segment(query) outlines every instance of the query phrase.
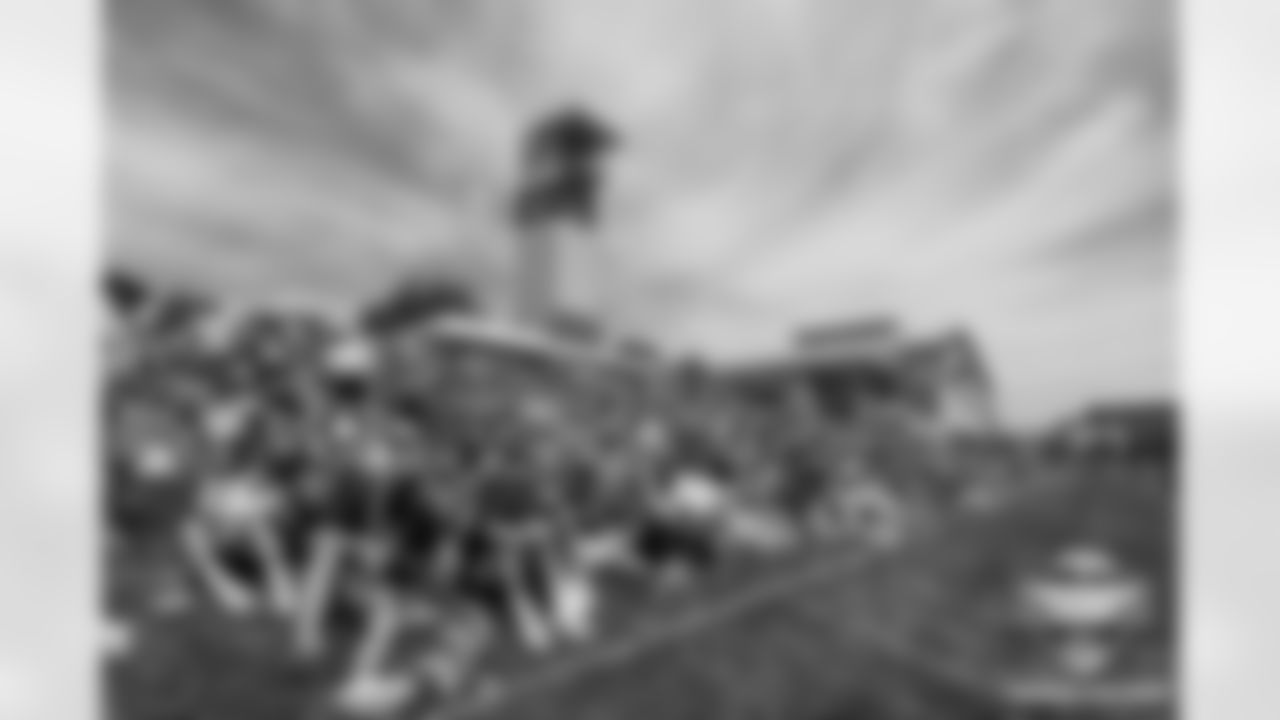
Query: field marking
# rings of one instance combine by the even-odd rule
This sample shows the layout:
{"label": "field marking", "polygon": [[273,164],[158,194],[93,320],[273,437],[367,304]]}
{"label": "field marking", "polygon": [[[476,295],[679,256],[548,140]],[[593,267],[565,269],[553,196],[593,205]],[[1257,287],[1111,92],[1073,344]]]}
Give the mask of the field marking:
{"label": "field marking", "polygon": [[[825,548],[823,554],[832,554],[798,572],[784,575],[721,601],[700,607],[682,617],[566,660],[551,667],[531,674],[496,696],[428,713],[424,720],[459,720],[501,710],[523,697],[541,693],[588,673],[620,664],[713,627],[738,615],[786,598],[802,590],[815,588],[877,563],[905,559],[928,549],[932,542],[983,526],[992,519],[1041,500],[1057,491],[1065,491],[1069,486],[1050,483],[1038,487],[995,511],[978,516],[971,516],[927,530],[905,546],[895,551],[840,555],[837,547]],[[879,652],[959,689],[988,694],[986,685],[959,671],[922,660],[915,650],[864,627],[851,627],[846,630],[846,638],[859,640]]]}
{"label": "field marking", "polygon": [[437,718],[458,720],[497,710],[521,697],[537,694],[591,672],[618,665],[717,625],[739,614],[788,596],[797,591],[835,577],[876,556],[860,556],[855,558],[841,557],[829,559],[794,575],[783,577],[736,595],[726,600],[697,608],[674,620],[579,655],[528,676],[490,702],[476,702],[439,714],[426,716],[433,720]]}
{"label": "field marking", "polygon": [[[698,607],[680,619],[622,638],[528,675],[497,695],[433,710],[423,720],[460,720],[503,711],[519,701],[603,668],[617,665],[705,630],[742,613],[764,606],[798,592],[867,569],[876,563],[906,561],[935,547],[934,543],[981,531],[994,521],[1049,501],[1061,494],[1077,491],[1091,492],[1088,486],[1120,480],[1131,483],[1154,476],[1145,468],[1113,470],[1104,477],[1088,476],[1081,472],[1051,472],[999,505],[953,519],[928,529],[896,550],[839,555],[836,545],[818,549],[819,559],[798,572],[784,575],[721,601]],[[845,637],[962,692],[989,698],[994,702],[1008,702],[999,685],[953,665],[924,657],[916,649],[864,623],[843,627]]]}

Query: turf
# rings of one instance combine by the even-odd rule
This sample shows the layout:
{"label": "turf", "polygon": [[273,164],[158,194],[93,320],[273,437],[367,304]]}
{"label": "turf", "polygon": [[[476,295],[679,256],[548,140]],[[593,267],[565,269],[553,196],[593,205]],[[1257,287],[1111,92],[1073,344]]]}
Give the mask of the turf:
{"label": "turf", "polygon": [[[1172,489],[1166,477],[1141,472],[1087,479],[994,518],[975,519],[900,556],[865,562],[851,561],[783,593],[722,615],[717,619],[571,677],[536,685],[534,690],[512,698],[506,706],[475,716],[495,719],[540,718],[562,720],[606,718],[783,718],[905,720],[1024,717],[1146,720],[1170,715],[1170,708],[1068,710],[1012,706],[1001,694],[1011,631],[1003,625],[1007,587],[1027,565],[1080,538],[1101,539],[1156,579],[1167,599],[1172,593]],[[1167,664],[1172,653],[1172,606],[1163,605],[1151,639],[1157,658]]]}
{"label": "turf", "polygon": [[[1001,699],[999,688],[1009,651],[1002,590],[1024,567],[1077,537],[1105,538],[1129,561],[1157,576],[1171,598],[1173,581],[1174,493],[1169,477],[1136,471],[1084,477],[987,516],[969,518],[901,553],[875,559],[850,548],[831,548],[765,571],[752,570],[683,601],[660,604],[595,646],[556,663],[534,667],[516,677],[507,695],[490,705],[458,705],[446,717],[492,720],[652,720],[658,718],[701,720],[952,720],[982,719],[1165,720],[1169,708],[1116,711],[1018,708]],[[114,720],[317,720],[326,716],[321,692],[330,677],[326,668],[299,669],[283,651],[284,644],[269,625],[234,628],[210,618],[195,618],[150,631],[151,642],[136,660],[109,671],[108,698]],[[1172,603],[1166,603],[1150,640],[1161,663],[1172,654]],[[403,719],[427,720],[427,707],[417,707]]]}

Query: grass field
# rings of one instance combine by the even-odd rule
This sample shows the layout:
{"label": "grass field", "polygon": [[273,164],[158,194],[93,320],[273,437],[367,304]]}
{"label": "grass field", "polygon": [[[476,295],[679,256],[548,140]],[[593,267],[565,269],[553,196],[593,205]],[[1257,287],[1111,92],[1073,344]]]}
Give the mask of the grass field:
{"label": "grass field", "polygon": [[[996,517],[972,520],[899,556],[833,566],[787,593],[781,593],[608,663],[542,685],[479,717],[495,719],[538,718],[561,720],[608,718],[810,718],[814,720],[962,720],[966,718],[1125,718],[1129,720],[1168,717],[1170,708],[1062,710],[1011,707],[998,692],[1009,664],[1002,662],[1009,629],[1001,626],[1007,586],[1026,565],[1083,536],[1103,541],[1132,563],[1156,577],[1166,599],[1172,584],[1172,503],[1167,478],[1138,475],[1087,479],[1064,491],[1054,491]],[[1163,603],[1152,645],[1163,663],[1171,657],[1173,605]]]}
{"label": "grass field", "polygon": [[[1001,698],[1001,683],[1010,668],[1005,588],[1022,570],[1065,544],[1083,537],[1101,540],[1160,583],[1168,600],[1173,582],[1173,494],[1169,478],[1143,473],[1108,473],[1081,479],[985,517],[971,517],[895,555],[871,559],[849,549],[831,548],[746,581],[708,590],[695,601],[676,604],[574,656],[521,673],[501,698],[488,705],[460,705],[445,717],[484,720],[719,720],[1038,720],[1164,720],[1172,712],[1165,707],[1104,710],[1015,708]],[[268,625],[231,632],[215,624],[188,621],[151,632],[156,639],[137,661],[112,670],[110,686],[114,720],[314,720],[325,716],[316,690],[327,682],[324,668],[300,669],[281,658],[282,641]],[[1163,602],[1148,645],[1155,662],[1167,664],[1172,655],[1173,603]],[[426,707],[404,717],[427,720]]]}

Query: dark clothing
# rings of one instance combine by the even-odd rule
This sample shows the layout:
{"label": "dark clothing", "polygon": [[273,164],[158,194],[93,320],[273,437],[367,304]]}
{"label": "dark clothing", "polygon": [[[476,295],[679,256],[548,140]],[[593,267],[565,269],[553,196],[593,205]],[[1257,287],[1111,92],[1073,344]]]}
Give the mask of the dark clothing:
{"label": "dark clothing", "polygon": [[661,518],[654,518],[646,521],[638,528],[636,537],[637,553],[646,563],[658,566],[681,565],[700,570],[709,568],[714,561],[716,553],[715,538],[709,530],[691,523]]}
{"label": "dark clothing", "polygon": [[388,521],[394,553],[387,569],[387,579],[395,587],[406,590],[420,589],[436,585],[439,579],[436,571],[438,559],[448,539],[449,529],[447,519],[433,507],[421,491],[406,481],[392,488],[388,502]]}

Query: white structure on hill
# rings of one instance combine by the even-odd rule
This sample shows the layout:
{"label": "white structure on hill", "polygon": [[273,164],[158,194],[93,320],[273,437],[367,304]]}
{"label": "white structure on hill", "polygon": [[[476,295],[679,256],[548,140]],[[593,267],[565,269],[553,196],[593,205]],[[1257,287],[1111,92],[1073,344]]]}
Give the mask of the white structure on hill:
{"label": "white structure on hill", "polygon": [[819,328],[800,334],[791,353],[734,369],[733,376],[747,388],[766,397],[784,398],[799,393],[809,398],[826,413],[849,417],[888,410],[917,422],[925,431],[950,436],[987,434],[999,428],[995,385],[978,346],[970,334],[959,330],[924,339],[906,338],[891,319],[875,319]]}
{"label": "white structure on hill", "polygon": [[545,120],[532,130],[526,146],[523,186],[515,201],[513,218],[516,231],[515,268],[508,315],[519,322],[552,335],[565,331],[579,335],[590,325],[598,331],[609,309],[609,289],[601,279],[608,275],[601,238],[597,237],[603,184],[601,165],[604,154],[615,144],[613,133],[594,117],[580,110],[566,110]]}

